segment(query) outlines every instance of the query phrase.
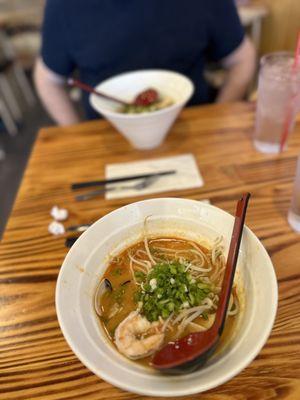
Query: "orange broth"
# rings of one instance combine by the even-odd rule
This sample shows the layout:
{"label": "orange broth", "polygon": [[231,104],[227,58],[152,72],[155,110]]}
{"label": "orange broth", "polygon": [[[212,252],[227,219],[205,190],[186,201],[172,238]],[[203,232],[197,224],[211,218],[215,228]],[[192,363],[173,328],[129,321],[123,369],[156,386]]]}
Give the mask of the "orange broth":
{"label": "orange broth", "polygon": [[[133,281],[131,272],[129,266],[129,261],[128,252],[133,253],[139,250],[145,250],[145,246],[143,240],[128,248],[111,260],[103,277],[107,279],[111,282],[113,288],[113,292],[106,292],[101,299],[101,307],[104,315],[100,319],[103,327],[112,345],[115,346],[114,339],[114,333],[119,324],[133,311],[137,309],[137,305],[134,299],[134,294],[138,289],[137,285]],[[151,249],[151,241],[154,240],[155,246],[159,247],[175,249],[180,251],[191,249],[190,245],[191,241],[175,238],[165,238],[150,239],[150,251]],[[236,316],[228,316],[225,325],[224,331],[218,347],[217,352],[222,350],[233,334],[237,318]],[[167,330],[165,336],[164,344],[174,340],[178,324],[175,324],[171,330]],[[208,321],[200,316],[192,322],[199,323],[204,326],[212,323],[214,317],[210,316]],[[149,365],[150,357],[134,360],[141,365]],[[196,331],[190,328],[188,326],[180,336],[181,337]],[[112,310],[117,305],[121,311],[109,318]],[[209,249],[197,243],[197,245],[205,254],[209,254]],[[170,241],[166,241],[166,239],[174,239],[174,242]]]}

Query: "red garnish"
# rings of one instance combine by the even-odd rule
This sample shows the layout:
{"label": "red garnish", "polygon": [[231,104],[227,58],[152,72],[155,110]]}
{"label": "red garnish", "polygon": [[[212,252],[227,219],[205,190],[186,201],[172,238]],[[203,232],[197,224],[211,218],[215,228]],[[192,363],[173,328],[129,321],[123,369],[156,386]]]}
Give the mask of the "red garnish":
{"label": "red garnish", "polygon": [[151,89],[151,88],[140,93],[135,99],[134,104],[138,106],[147,106],[152,104],[158,101],[159,97],[158,93],[155,89]]}

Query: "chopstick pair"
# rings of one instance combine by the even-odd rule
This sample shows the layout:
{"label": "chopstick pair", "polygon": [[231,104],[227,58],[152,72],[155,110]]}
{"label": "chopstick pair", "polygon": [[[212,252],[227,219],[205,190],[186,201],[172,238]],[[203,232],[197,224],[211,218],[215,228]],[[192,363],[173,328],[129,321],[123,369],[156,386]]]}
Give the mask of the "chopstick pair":
{"label": "chopstick pair", "polygon": [[[123,177],[114,178],[105,180],[76,183],[71,186],[72,190],[75,190],[95,186],[100,186],[100,189],[93,190],[86,193],[75,196],[75,201],[83,201],[88,200],[92,198],[111,191],[126,190],[141,190],[146,188],[152,185],[159,177],[169,175],[175,174],[177,170],[171,170],[169,171],[164,171],[153,173]],[[119,183],[137,180],[141,180],[142,178],[142,182],[135,183],[131,186],[111,186],[107,187],[106,185],[110,184]]]}
{"label": "chopstick pair", "polygon": [[76,190],[91,187],[104,186],[108,184],[124,182],[141,179],[145,179],[153,177],[160,176],[171,175],[176,173],[176,170],[167,170],[169,171],[164,171],[145,174],[126,176],[108,179],[91,181],[82,182],[74,183],[70,186],[72,190]]}

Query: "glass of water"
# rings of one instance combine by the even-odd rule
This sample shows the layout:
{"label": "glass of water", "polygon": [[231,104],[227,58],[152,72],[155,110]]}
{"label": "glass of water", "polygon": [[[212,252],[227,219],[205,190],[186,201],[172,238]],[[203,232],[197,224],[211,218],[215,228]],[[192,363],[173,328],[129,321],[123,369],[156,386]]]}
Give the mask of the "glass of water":
{"label": "glass of water", "polygon": [[292,199],[290,208],[288,214],[288,221],[290,225],[295,231],[300,233],[300,154],[298,157],[296,170],[296,174],[294,184]]}
{"label": "glass of water", "polygon": [[292,73],[294,58],[293,53],[283,52],[267,54],[261,59],[259,77],[258,94],[258,98],[256,114],[256,123],[254,135],[254,144],[257,150],[264,153],[280,153],[280,144],[283,132],[287,128],[290,135],[294,127],[295,117],[298,108],[300,88],[300,71]]}

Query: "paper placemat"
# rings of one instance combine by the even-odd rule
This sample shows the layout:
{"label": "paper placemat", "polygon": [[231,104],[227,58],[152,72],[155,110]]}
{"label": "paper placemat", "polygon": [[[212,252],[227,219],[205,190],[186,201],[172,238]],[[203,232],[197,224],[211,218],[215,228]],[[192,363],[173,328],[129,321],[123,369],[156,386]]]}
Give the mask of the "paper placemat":
{"label": "paper placemat", "polygon": [[[172,170],[177,170],[176,174],[164,176],[160,177],[156,180],[147,188],[137,190],[130,187],[142,181],[137,180],[113,186],[120,188],[119,190],[109,191],[105,194],[106,199],[115,199],[134,196],[140,196],[174,190],[179,190],[197,188],[201,187],[205,184],[197,165],[195,158],[192,154],[182,154],[184,155],[156,159],[106,165],[105,173],[106,179],[134,175],[158,172]],[[128,189],[124,189],[125,185],[129,187]]]}

